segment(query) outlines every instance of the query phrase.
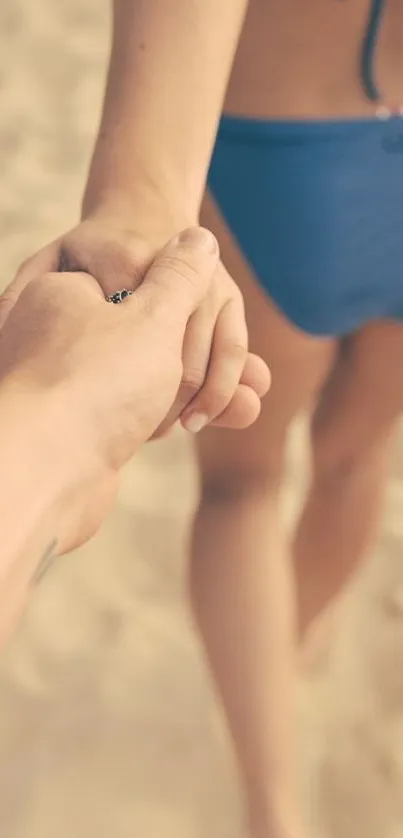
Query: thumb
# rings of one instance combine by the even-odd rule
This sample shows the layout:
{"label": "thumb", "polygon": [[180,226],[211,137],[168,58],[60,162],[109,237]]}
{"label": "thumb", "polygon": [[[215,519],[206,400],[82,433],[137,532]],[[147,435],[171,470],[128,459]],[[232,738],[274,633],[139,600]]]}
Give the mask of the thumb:
{"label": "thumb", "polygon": [[212,278],[219,260],[219,250],[217,241],[211,232],[201,227],[193,227],[185,230],[168,244],[156,257],[147,272],[141,285],[130,299],[129,304],[143,303],[152,313],[161,311],[165,316],[170,313],[176,317],[187,321],[200,304],[209,291]]}

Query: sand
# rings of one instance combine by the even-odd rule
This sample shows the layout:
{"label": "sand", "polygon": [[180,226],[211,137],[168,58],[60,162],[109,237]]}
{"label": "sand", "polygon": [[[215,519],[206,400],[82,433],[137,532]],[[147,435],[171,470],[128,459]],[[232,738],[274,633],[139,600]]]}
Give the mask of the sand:
{"label": "sand", "polygon": [[[148,447],[127,470],[118,503],[99,536],[89,546],[56,565],[32,601],[22,625],[2,659],[0,670],[0,825],[3,838],[137,838],[233,838],[239,835],[239,798],[230,749],[196,637],[187,614],[184,595],[185,536],[196,493],[194,468],[187,439],[179,435],[166,442]],[[374,555],[341,602],[333,635],[307,668],[300,690],[301,750],[301,791],[312,838],[398,838],[403,835],[403,439],[400,433],[394,454],[381,539]],[[107,48],[108,0],[2,0],[0,11],[0,220],[2,285],[6,284],[21,259],[74,223],[98,115]],[[303,426],[297,426],[292,440],[286,502],[291,516],[304,480]]]}

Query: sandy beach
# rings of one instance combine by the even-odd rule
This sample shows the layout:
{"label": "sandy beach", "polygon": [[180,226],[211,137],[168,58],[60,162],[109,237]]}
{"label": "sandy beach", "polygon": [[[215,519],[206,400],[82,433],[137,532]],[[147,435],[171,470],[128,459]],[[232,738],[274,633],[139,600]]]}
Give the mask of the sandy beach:
{"label": "sandy beach", "polygon": [[[196,477],[189,440],[178,433],[168,441],[148,446],[125,473],[119,500],[101,533],[90,545],[58,563],[35,594],[23,622],[0,664],[0,835],[7,838],[239,838],[240,808],[237,781],[227,736],[187,608],[185,596],[186,536],[196,497]],[[341,601],[332,637],[307,662],[300,689],[301,793],[311,838],[401,838],[403,834],[403,434],[401,430],[394,449],[381,538],[374,554]],[[22,259],[75,223],[92,140],[97,123],[108,44],[108,0],[2,0],[0,7],[0,217],[1,287],[5,286]],[[300,422],[292,435],[285,501],[287,518],[292,519],[305,481],[304,427]]]}

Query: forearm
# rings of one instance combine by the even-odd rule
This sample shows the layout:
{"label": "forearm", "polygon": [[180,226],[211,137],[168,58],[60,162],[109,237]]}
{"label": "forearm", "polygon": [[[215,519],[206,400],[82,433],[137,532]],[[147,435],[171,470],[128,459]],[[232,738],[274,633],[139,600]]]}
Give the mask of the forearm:
{"label": "forearm", "polygon": [[173,224],[192,223],[197,217],[222,103],[248,0],[115,0],[113,44],[102,121],[94,153],[84,204],[84,214],[91,212],[100,202],[120,204],[137,209],[140,205],[146,213],[152,214],[162,211],[172,216]]}
{"label": "forearm", "polygon": [[13,611],[17,604],[13,601],[19,599],[28,588],[49,548],[57,538],[58,524],[56,510],[63,486],[63,468],[62,457],[57,453],[61,448],[50,413],[41,396],[32,397],[0,382],[0,516],[1,532],[0,555],[0,641],[5,612]]}

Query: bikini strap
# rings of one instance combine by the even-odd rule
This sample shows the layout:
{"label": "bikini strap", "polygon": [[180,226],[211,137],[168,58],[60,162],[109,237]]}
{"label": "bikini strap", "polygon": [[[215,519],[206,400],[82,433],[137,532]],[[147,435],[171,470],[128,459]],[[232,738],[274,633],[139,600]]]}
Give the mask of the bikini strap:
{"label": "bikini strap", "polygon": [[371,7],[362,47],[360,66],[360,73],[362,84],[365,94],[370,101],[375,102],[380,102],[382,97],[375,80],[375,69],[374,71],[376,49],[386,5],[386,0],[371,0]]}

